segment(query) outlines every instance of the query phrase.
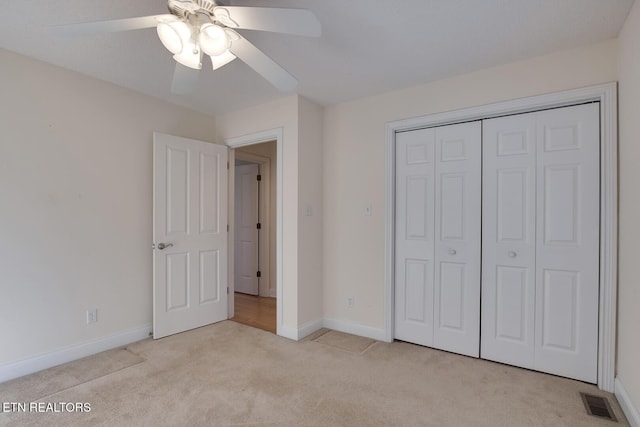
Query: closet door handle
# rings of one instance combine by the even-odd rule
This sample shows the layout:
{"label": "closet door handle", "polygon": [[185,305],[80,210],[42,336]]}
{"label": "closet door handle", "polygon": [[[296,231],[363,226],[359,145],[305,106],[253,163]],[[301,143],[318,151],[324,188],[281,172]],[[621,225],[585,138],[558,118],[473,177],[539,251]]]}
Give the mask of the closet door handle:
{"label": "closet door handle", "polygon": [[514,251],[510,251],[509,250],[508,255],[511,258],[515,258],[517,255],[518,254]]}
{"label": "closet door handle", "polygon": [[455,255],[457,253],[455,249],[449,249],[449,254],[451,255]]}

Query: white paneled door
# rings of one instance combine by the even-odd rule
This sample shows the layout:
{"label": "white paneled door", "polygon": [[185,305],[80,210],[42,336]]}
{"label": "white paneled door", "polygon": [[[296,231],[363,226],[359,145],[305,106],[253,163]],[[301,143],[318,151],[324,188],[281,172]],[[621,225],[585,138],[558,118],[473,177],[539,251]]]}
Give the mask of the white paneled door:
{"label": "white paneled door", "polygon": [[395,338],[476,357],[479,351],[480,281],[481,128],[480,121],[400,133],[396,137],[396,243]]}
{"label": "white paneled door", "polygon": [[434,324],[434,310],[435,220],[435,128],[413,131],[396,134],[396,193],[395,308],[395,338],[427,346],[433,346]]}
{"label": "white paneled door", "polygon": [[258,207],[258,190],[259,182],[257,178],[260,169],[258,164],[248,164],[235,166],[235,194],[234,225],[235,230],[234,243],[234,291],[258,296],[259,292],[259,283],[257,273],[259,269],[258,256],[258,230],[257,226],[259,222]]}
{"label": "white paneled door", "polygon": [[483,245],[482,357],[594,383],[597,379],[599,264],[599,104],[577,106],[493,119],[484,121]]}
{"label": "white paneled door", "polygon": [[536,164],[535,113],[485,120],[483,124],[483,236],[482,256],[483,264],[481,357],[527,368],[534,369],[534,315],[536,283],[535,279],[536,225]]}
{"label": "white paneled door", "polygon": [[226,319],[227,311],[227,147],[158,133],[154,133],[153,155],[154,167],[153,236],[154,240],[153,271],[153,329],[155,339]]}

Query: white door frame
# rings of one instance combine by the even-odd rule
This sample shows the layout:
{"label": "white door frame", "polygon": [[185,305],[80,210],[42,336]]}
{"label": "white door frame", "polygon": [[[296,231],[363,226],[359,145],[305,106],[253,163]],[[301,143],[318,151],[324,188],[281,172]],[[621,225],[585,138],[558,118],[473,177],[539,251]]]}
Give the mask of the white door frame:
{"label": "white door frame", "polygon": [[394,262],[395,154],[395,136],[396,132],[463,122],[566,106],[595,101],[600,101],[600,131],[601,135],[600,154],[600,281],[599,314],[598,375],[598,388],[614,393],[615,365],[616,352],[617,270],[618,178],[617,99],[617,82],[612,82],[599,85],[473,107],[387,123],[385,127],[386,135],[386,205],[385,228],[385,339],[389,342],[393,340],[394,298]]}
{"label": "white door frame", "polygon": [[[283,259],[283,252],[282,248],[283,236],[283,162],[282,144],[283,140],[283,128],[277,128],[232,138],[227,139],[223,142],[231,148],[235,148],[267,142],[276,141],[276,255],[276,311],[277,315],[276,328],[277,335],[281,335],[282,331],[283,305],[282,267]],[[229,218],[233,218],[233,201],[234,177],[232,173],[229,176],[229,197],[231,198],[229,204]],[[229,317],[233,317],[233,310],[234,296],[230,288],[229,295]],[[229,250],[229,275],[233,274],[233,265],[234,259],[231,246]],[[230,165],[235,163],[235,150],[231,150],[229,157]],[[229,242],[233,242],[233,227],[230,228]]]}
{"label": "white door frame", "polygon": [[[261,275],[259,282],[259,295],[265,297],[274,296],[270,294],[271,285],[270,280],[270,238],[271,234],[270,223],[270,204],[271,200],[270,183],[270,168],[271,160],[267,157],[250,153],[234,150],[236,160],[242,160],[254,163],[260,165],[260,174],[262,178],[260,182],[260,200],[258,208],[261,227],[260,231],[259,256],[259,268]],[[230,293],[234,291],[234,283],[230,280]],[[236,166],[233,163],[231,167]]]}

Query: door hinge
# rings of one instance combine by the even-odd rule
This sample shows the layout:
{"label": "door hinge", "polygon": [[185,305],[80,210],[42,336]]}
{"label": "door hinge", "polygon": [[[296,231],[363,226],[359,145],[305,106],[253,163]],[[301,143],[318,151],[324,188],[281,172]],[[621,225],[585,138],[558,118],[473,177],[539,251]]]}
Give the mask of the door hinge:
{"label": "door hinge", "polygon": [[229,166],[229,161],[227,161],[227,169],[229,169],[230,165]]}
{"label": "door hinge", "polygon": [[229,288],[227,285],[227,294],[229,294]]}
{"label": "door hinge", "polygon": [[229,232],[230,226],[229,228],[229,224],[227,224],[227,232]]}
{"label": "door hinge", "polygon": [[261,229],[261,223],[257,223],[257,229]]}
{"label": "door hinge", "polygon": [[257,271],[257,277],[260,278],[261,276],[261,271]]}
{"label": "door hinge", "polygon": [[257,181],[261,181],[262,179],[262,178],[261,174],[258,174],[257,177]]}

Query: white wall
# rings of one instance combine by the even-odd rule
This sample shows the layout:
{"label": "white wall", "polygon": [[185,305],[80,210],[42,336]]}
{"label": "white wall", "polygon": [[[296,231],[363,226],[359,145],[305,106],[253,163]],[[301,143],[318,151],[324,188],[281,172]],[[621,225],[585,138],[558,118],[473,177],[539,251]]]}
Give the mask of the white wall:
{"label": "white wall", "polygon": [[[407,118],[612,81],[617,79],[616,58],[617,40],[607,42],[486,69],[436,82],[341,104],[326,108],[324,130],[324,192],[323,271],[324,283],[323,294],[325,318],[360,325],[380,331],[384,327],[385,149],[385,137],[384,126],[386,122]],[[371,216],[364,216],[364,207],[370,204],[373,209]],[[347,298],[354,298],[354,308],[348,308]]]}
{"label": "white wall", "polygon": [[322,272],[323,253],[322,248],[322,233],[323,217],[322,188],[323,166],[322,160],[323,126],[323,108],[299,96],[299,182],[298,195],[299,199],[298,240],[298,325],[314,329],[314,321],[317,326],[321,325],[322,314],[322,289],[323,285]]}
{"label": "white wall", "polygon": [[[214,119],[104,82],[5,51],[0,49],[1,76],[0,89],[0,243],[0,365],[151,324],[152,318],[152,229],[152,132],[156,131],[209,141],[215,138]],[[85,311],[91,307],[98,308],[98,324],[85,325]]]}
{"label": "white wall", "polygon": [[263,194],[262,197],[269,197],[269,227],[270,231],[269,238],[269,296],[276,297],[276,263],[277,259],[276,254],[276,245],[277,241],[276,236],[276,208],[277,160],[276,141],[262,143],[238,148],[237,151],[259,155],[270,159],[270,180],[268,194]]}
{"label": "white wall", "polygon": [[[638,264],[638,242],[640,238],[640,194],[638,190],[640,155],[640,4],[636,0],[619,37],[619,252],[618,327],[618,353],[617,374],[636,410],[640,412],[640,282]],[[640,418],[635,420],[640,424]]]}

